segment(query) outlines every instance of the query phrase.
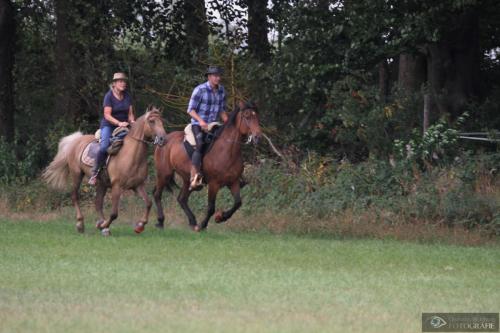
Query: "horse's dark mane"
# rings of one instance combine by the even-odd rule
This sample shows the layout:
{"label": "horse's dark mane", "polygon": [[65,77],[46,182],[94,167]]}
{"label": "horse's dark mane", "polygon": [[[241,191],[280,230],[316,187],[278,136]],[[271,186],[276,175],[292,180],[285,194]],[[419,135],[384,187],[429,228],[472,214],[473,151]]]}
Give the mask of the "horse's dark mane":
{"label": "horse's dark mane", "polygon": [[231,127],[235,125],[236,123],[237,114],[240,112],[240,108],[238,106],[229,114],[229,118],[226,124],[226,127]]}

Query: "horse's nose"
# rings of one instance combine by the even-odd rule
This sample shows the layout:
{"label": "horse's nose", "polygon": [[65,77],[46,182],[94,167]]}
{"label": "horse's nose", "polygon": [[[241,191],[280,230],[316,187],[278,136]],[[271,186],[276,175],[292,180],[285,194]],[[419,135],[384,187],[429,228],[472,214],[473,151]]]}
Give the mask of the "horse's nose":
{"label": "horse's nose", "polygon": [[261,136],[260,133],[254,136],[254,144],[258,144],[260,140]]}
{"label": "horse's nose", "polygon": [[166,138],[163,136],[157,136],[157,140],[156,140],[158,145],[161,147],[162,146],[166,143]]}

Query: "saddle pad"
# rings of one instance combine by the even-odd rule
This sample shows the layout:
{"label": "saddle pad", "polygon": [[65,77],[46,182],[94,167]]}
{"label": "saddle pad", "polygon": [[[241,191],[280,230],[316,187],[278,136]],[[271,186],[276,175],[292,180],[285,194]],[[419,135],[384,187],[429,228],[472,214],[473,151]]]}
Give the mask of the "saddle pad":
{"label": "saddle pad", "polygon": [[[184,137],[184,141],[189,143],[192,147],[196,146],[196,143],[194,135],[192,131],[192,124],[189,124],[185,127],[184,132],[185,136]],[[208,132],[212,132],[215,128],[221,126],[222,124],[218,122],[212,122],[208,124]]]}
{"label": "saddle pad", "polygon": [[87,145],[84,150],[81,157],[81,161],[86,165],[91,167],[95,165],[98,151],[99,151],[99,144],[97,141],[93,141],[88,144]]}

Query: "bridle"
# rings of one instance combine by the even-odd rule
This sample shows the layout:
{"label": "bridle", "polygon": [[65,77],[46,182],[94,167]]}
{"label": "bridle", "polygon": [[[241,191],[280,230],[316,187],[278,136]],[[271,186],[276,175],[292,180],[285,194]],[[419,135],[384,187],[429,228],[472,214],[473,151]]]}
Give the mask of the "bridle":
{"label": "bridle", "polygon": [[[133,139],[139,142],[141,142],[147,145],[151,145],[156,146],[154,145],[162,146],[165,142],[157,135],[154,136],[154,140],[148,141],[141,138],[137,138],[131,135],[126,135]],[[144,120],[147,121],[147,120],[148,119]]]}
{"label": "bridle", "polygon": [[[254,134],[249,134],[246,139],[241,141],[237,140],[223,139],[227,142],[232,143],[244,144],[248,145],[254,141]],[[239,111],[241,114],[242,121],[239,122],[238,131],[238,133],[241,133],[241,130],[242,122],[245,121],[245,125],[250,129],[250,125],[249,123],[248,116],[244,116],[243,113],[247,110],[252,110],[253,114],[251,115],[255,116],[255,112],[251,109],[247,109]]]}

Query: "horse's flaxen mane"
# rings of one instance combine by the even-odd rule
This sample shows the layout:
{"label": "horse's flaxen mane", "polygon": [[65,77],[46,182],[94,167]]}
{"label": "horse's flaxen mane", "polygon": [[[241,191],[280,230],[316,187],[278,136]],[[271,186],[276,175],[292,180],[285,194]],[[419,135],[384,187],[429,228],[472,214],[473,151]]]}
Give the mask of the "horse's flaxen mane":
{"label": "horse's flaxen mane", "polygon": [[[161,118],[162,116],[161,110],[153,106],[147,109],[146,113],[138,118],[135,123],[131,126],[130,133],[135,135],[137,134],[142,135],[143,127],[144,123],[147,119],[154,118]],[[141,134],[136,132],[141,131]]]}

